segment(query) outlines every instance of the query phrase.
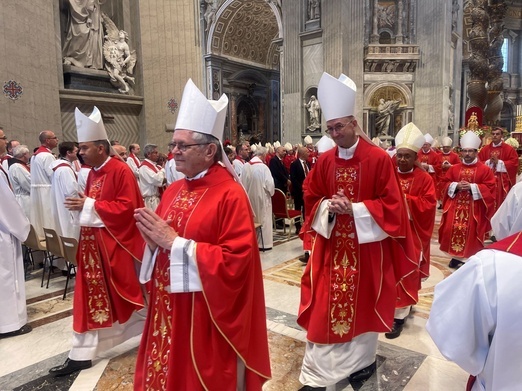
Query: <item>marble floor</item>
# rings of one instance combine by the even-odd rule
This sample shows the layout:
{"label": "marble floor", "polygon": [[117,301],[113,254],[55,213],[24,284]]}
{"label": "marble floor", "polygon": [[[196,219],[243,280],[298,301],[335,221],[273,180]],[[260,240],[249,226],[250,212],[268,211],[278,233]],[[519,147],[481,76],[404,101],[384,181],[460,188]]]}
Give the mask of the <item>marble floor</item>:
{"label": "marble floor", "polygon": [[[62,301],[65,278],[57,274],[52,276],[49,288],[40,287],[42,269],[34,271],[26,283],[29,323],[34,327],[32,332],[21,336],[0,340],[0,391],[9,390],[25,391],[40,390],[132,390],[135,358],[139,336],[97,357],[92,368],[63,378],[51,378],[47,374],[50,367],[63,363],[71,346],[72,319],[71,314],[73,291]],[[365,384],[352,386],[346,381],[331,387],[327,391],[342,390],[357,390],[452,391],[464,390],[468,375],[454,364],[444,359],[426,332],[425,326],[432,303],[434,286],[450,274],[452,270],[447,267],[450,258],[439,251],[435,236],[432,242],[431,277],[423,283],[419,301],[407,320],[404,330],[399,338],[389,341],[382,334],[379,338],[377,371]],[[278,232],[275,237],[273,250],[261,253],[264,278],[271,361],[273,378],[265,385],[264,390],[277,391],[295,391],[301,386],[298,379],[307,334],[296,323],[299,300],[300,277],[305,266],[295,258],[302,255],[302,243],[295,235],[289,238]]]}

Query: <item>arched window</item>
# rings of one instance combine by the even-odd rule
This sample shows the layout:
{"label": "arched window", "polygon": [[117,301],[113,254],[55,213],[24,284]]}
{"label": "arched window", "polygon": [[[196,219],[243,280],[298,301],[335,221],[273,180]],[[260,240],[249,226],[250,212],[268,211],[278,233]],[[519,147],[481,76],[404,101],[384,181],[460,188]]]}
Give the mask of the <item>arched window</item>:
{"label": "arched window", "polygon": [[503,65],[502,72],[508,72],[508,64],[509,56],[508,58],[509,50],[509,40],[508,38],[504,38],[504,41],[501,49],[501,53],[503,58]]}

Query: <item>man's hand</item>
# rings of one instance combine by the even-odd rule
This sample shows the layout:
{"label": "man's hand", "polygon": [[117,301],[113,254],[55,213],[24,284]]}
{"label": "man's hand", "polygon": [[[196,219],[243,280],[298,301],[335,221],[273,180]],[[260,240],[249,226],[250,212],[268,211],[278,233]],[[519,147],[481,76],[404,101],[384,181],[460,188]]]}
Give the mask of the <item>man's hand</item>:
{"label": "man's hand", "polygon": [[70,197],[66,197],[64,203],[65,207],[70,210],[81,211],[83,208],[85,201],[87,197],[82,193],[80,192],[78,198]]}
{"label": "man's hand", "polygon": [[170,221],[165,221],[150,209],[146,208],[140,208],[135,210],[134,216],[136,220],[136,225],[144,239],[152,250],[155,250],[157,246],[170,250],[172,246],[174,239],[179,236],[173,228],[169,225]]}
{"label": "man's hand", "polygon": [[471,185],[469,182],[465,181],[461,181],[457,183],[456,189],[460,191],[461,190],[466,191],[470,191],[471,189]]}
{"label": "man's hand", "polygon": [[346,214],[353,215],[352,203],[349,200],[344,194],[344,190],[338,190],[337,194],[333,195],[329,205],[329,212],[340,214]]}

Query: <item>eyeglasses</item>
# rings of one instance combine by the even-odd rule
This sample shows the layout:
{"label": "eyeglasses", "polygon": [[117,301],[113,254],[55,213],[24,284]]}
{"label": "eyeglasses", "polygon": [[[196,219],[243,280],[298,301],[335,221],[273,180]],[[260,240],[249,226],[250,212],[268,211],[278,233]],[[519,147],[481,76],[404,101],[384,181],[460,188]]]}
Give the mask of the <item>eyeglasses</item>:
{"label": "eyeglasses", "polygon": [[0,139],[5,140],[7,140],[7,137],[5,136],[1,137],[0,138]]}
{"label": "eyeglasses", "polygon": [[203,145],[207,145],[211,143],[201,143],[185,144],[174,142],[171,143],[171,144],[173,148],[176,148],[182,152],[184,152],[189,148],[193,146]]}
{"label": "eyeglasses", "polygon": [[329,127],[325,130],[328,134],[332,134],[335,130],[336,133],[339,133],[344,127],[348,125],[354,121],[354,119],[353,119],[348,122],[344,124],[340,124],[340,123],[337,124],[333,127]]}

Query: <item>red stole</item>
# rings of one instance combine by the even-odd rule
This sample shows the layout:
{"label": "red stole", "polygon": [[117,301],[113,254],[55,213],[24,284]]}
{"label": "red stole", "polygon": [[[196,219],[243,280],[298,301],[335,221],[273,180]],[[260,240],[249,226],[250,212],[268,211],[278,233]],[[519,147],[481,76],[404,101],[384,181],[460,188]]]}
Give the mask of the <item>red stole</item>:
{"label": "red stole", "polygon": [[139,168],[141,163],[139,159],[137,158],[135,154],[131,153],[130,152],[129,157],[132,158],[136,166],[137,167]]}
{"label": "red stole", "polygon": [[63,162],[53,167],[52,170],[55,171],[59,168],[62,167],[67,167],[71,169],[74,174],[76,179],[78,179],[76,171],[75,171],[71,165],[65,162]]}
{"label": "red stole", "polygon": [[110,159],[100,170],[91,170],[86,185],[86,196],[96,200],[94,208],[104,224],[105,228],[81,227],[79,246],[77,257],[78,269],[73,308],[73,328],[77,333],[109,327],[116,321],[124,324],[135,311],[144,307],[142,292],[135,270],[135,261],[141,260],[143,251],[143,242],[133,219],[134,209],[144,206],[134,175],[123,162],[114,159]]}
{"label": "red stole", "polygon": [[[153,171],[154,173],[158,173],[160,169],[159,169],[157,165],[153,164],[146,160],[144,160],[139,167],[143,166],[147,167]],[[160,186],[162,187],[158,187],[159,197],[161,198],[165,190],[165,186]]]}
{"label": "red stole", "polygon": [[52,155],[52,151],[50,150],[46,147],[42,145],[35,151],[34,155],[38,155],[40,153],[51,153]]}

